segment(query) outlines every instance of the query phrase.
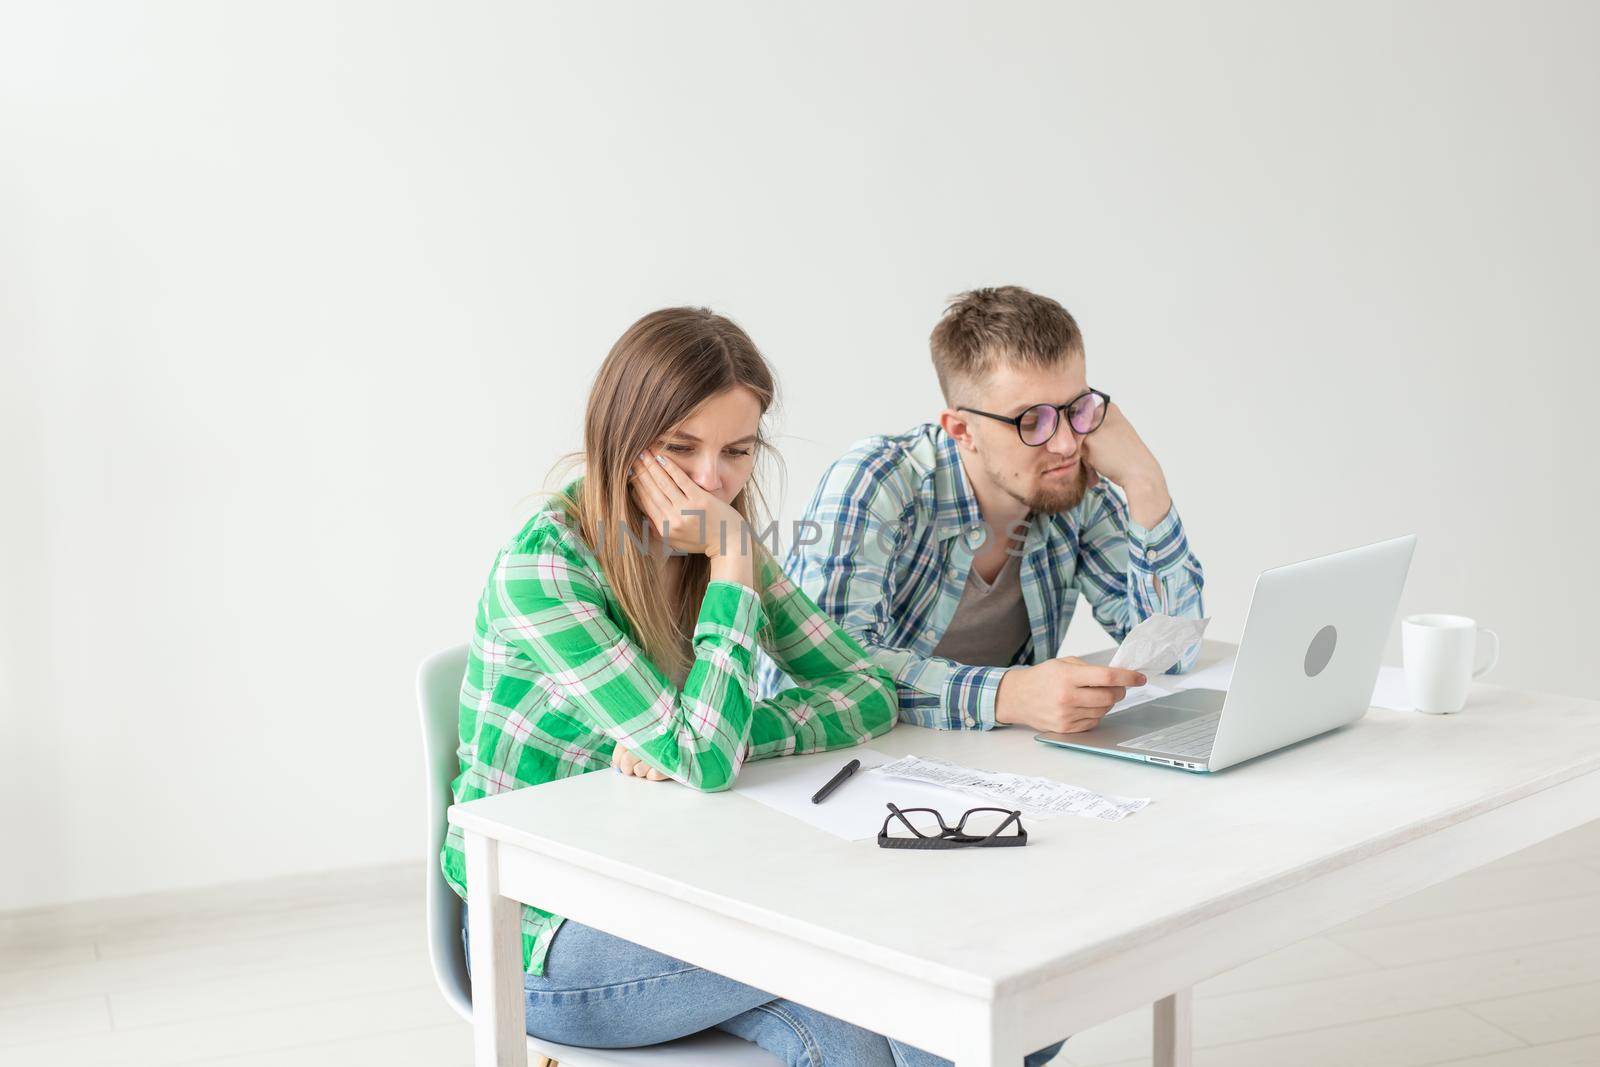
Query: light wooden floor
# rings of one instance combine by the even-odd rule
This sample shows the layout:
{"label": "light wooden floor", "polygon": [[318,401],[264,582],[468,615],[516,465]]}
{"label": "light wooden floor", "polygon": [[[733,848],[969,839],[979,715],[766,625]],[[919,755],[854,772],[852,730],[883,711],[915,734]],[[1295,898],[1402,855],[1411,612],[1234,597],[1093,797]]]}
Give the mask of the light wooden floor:
{"label": "light wooden floor", "polygon": [[[0,915],[0,1064],[10,1065],[303,1064],[466,1065],[471,1061],[468,1029],[447,1008],[431,983],[421,923],[421,870],[408,866]],[[1199,987],[1196,1018],[1199,1067],[1320,1066],[1397,1067],[1443,1063],[1475,1067],[1548,1067],[1600,1063],[1600,826],[1598,822],[1218,977]],[[1073,1037],[1058,1065],[1131,1067],[1148,1062],[1149,1012],[1137,1012]]]}

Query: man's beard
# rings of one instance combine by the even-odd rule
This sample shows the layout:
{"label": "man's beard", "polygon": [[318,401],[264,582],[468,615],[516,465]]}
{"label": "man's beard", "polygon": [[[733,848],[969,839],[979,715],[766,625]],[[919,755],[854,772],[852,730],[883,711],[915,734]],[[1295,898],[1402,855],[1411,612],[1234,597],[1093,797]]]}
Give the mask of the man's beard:
{"label": "man's beard", "polygon": [[1071,510],[1081,502],[1088,490],[1089,472],[1087,467],[1081,459],[1070,481],[1065,484],[1052,487],[1036,484],[1028,495],[1017,491],[993,470],[989,472],[991,480],[1002,487],[1012,497],[1029,508],[1034,514],[1055,514]]}

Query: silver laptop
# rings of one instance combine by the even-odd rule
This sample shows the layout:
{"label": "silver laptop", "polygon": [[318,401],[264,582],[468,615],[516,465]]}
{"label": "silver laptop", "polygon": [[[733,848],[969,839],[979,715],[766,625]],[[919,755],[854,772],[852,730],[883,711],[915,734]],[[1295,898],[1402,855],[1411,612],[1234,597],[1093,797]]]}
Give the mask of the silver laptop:
{"label": "silver laptop", "polygon": [[1095,729],[1081,733],[1040,733],[1035,739],[1048,744],[1206,773],[1223,769],[1359,720],[1367,711],[1415,545],[1415,535],[1406,536],[1265,571],[1257,580],[1228,690],[1193,688],[1107,716]]}

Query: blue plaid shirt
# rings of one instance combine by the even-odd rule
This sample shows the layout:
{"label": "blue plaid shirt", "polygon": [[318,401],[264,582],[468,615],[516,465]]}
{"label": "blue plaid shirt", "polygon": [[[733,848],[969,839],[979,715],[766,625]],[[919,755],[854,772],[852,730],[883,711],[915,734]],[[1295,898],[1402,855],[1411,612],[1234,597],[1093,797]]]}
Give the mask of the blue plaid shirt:
{"label": "blue plaid shirt", "polygon": [[[982,546],[987,530],[963,469],[955,442],[936,425],[926,424],[900,436],[875,436],[856,445],[826,471],[787,555],[784,568],[811,598],[895,677],[902,721],[940,729],[991,729],[995,724],[996,695],[1005,667],[960,664],[930,655],[953,618],[965,586],[974,551]],[[1012,665],[1042,663],[1056,654],[1082,592],[1099,624],[1119,643],[1134,624],[1154,614],[1201,617],[1203,574],[1174,508],[1151,530],[1133,523],[1122,490],[1102,480],[1071,511],[1031,517],[1022,548],[1021,582],[1032,634]],[[782,673],[768,660],[760,668],[761,692],[773,692],[782,684]],[[1198,656],[1198,644],[1173,671],[1187,670]]]}

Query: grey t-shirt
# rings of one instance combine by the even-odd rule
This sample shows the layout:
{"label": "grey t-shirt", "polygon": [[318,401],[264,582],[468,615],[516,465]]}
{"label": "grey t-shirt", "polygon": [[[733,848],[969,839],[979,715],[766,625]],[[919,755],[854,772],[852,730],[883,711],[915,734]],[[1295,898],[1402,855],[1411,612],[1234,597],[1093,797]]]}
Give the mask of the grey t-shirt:
{"label": "grey t-shirt", "polygon": [[968,665],[1009,666],[1031,635],[1031,625],[1020,584],[1020,555],[1009,555],[993,583],[985,582],[975,567],[970,570],[961,598],[948,627],[932,651],[932,655]]}

